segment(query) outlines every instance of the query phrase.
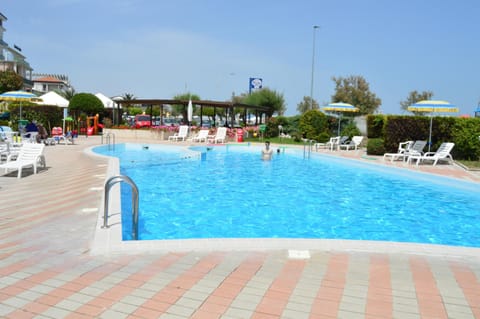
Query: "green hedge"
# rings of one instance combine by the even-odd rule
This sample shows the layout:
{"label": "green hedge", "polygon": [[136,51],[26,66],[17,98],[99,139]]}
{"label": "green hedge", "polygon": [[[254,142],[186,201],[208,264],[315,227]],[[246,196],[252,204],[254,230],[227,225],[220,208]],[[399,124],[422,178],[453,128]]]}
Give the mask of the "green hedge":
{"label": "green hedge", "polygon": [[[467,118],[435,116],[432,118],[428,116],[370,115],[367,118],[368,137],[372,139],[382,139],[385,152],[396,152],[398,148],[398,143],[410,140],[429,140],[430,121],[432,121],[432,140],[431,151],[436,150],[442,142],[454,142],[455,144],[452,154],[455,159],[476,160],[480,159],[480,118]],[[377,140],[372,147],[372,151],[379,149]]]}
{"label": "green hedge", "polygon": [[[50,132],[52,127],[58,126],[62,128],[63,122],[63,108],[57,106],[29,104],[27,105],[22,104],[22,119],[32,121],[30,120],[35,120],[40,123]],[[18,130],[18,123],[20,112],[20,105],[12,103],[9,107],[10,115],[10,124],[13,130]]]}

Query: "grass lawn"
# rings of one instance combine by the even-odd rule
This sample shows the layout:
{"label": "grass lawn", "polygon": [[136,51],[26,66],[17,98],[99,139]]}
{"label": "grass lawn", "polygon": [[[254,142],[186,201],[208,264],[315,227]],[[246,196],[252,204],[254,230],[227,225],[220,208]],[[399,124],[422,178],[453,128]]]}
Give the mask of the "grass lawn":
{"label": "grass lawn", "polygon": [[251,137],[243,139],[246,142],[254,142],[263,143],[268,140],[269,141],[272,143],[277,144],[286,144],[303,145],[304,143],[303,141],[299,142],[295,142],[293,138],[281,138],[277,137],[265,138],[262,139],[257,137]]}
{"label": "grass lawn", "polygon": [[455,160],[458,162],[462,164],[466,167],[470,169],[480,170],[480,161],[475,161],[459,160]]}

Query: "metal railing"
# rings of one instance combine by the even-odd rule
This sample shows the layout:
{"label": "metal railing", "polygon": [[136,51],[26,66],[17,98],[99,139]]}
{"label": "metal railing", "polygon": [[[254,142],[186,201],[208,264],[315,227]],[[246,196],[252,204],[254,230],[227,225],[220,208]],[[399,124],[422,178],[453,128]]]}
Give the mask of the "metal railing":
{"label": "metal railing", "polygon": [[304,140],[304,151],[303,156],[304,160],[306,158],[308,158],[309,160],[310,156],[313,146],[314,140],[308,139],[309,140]]}
{"label": "metal railing", "polygon": [[138,218],[139,196],[138,187],[129,176],[119,175],[118,176],[114,176],[108,179],[105,184],[104,203],[104,211],[103,226],[100,228],[109,228],[108,224],[109,196],[110,190],[114,184],[124,181],[129,184],[132,188],[132,236],[133,240],[138,240]]}
{"label": "metal railing", "polygon": [[[112,133],[101,134],[101,144],[104,144],[104,135],[105,137],[105,142],[108,146],[109,151],[111,146],[112,146],[113,151],[115,148],[115,135],[116,134]],[[110,140],[114,139],[113,140],[113,141]]]}

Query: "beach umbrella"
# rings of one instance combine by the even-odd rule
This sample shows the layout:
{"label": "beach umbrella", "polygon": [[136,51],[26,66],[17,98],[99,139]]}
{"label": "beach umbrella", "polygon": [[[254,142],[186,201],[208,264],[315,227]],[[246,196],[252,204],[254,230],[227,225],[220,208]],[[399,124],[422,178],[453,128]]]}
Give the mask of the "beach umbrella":
{"label": "beach umbrella", "polygon": [[11,101],[20,102],[20,112],[19,117],[21,121],[22,118],[22,102],[38,102],[42,101],[42,99],[38,97],[38,96],[30,92],[23,91],[19,90],[21,91],[10,91],[0,94],[0,101]]}
{"label": "beach umbrella", "polygon": [[193,117],[193,107],[192,102],[193,101],[189,100],[187,109],[187,113],[188,123],[191,124]]}
{"label": "beach umbrella", "polygon": [[326,112],[330,112],[338,114],[338,136],[340,135],[340,131],[341,115],[344,113],[354,113],[359,111],[360,110],[356,107],[350,104],[341,102],[336,102],[338,103],[331,103],[324,107],[323,106],[323,110]]}
{"label": "beach umbrella", "polygon": [[459,112],[459,109],[454,105],[446,101],[436,100],[423,100],[409,106],[406,110],[413,112],[417,112],[430,113],[430,123],[428,145],[428,151],[430,151],[432,142],[432,135],[433,113],[450,113]]}

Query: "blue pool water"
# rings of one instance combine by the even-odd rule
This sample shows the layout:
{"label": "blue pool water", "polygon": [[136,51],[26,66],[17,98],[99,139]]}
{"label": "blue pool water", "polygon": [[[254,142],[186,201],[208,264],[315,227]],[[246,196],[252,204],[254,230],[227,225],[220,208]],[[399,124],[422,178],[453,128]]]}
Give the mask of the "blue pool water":
{"label": "blue pool water", "polygon": [[[287,148],[285,152],[275,155],[272,161],[260,161],[260,148],[255,146],[213,146],[208,151],[205,146],[188,149],[177,146],[160,145],[121,144],[110,150],[104,146],[95,148],[95,152],[120,158],[121,174],[131,177],[138,186],[140,195],[139,239],[236,238],[292,238],[376,240],[480,247],[480,213],[478,184],[458,181],[400,169],[336,158],[312,152],[310,159],[303,159],[303,152]],[[122,186],[122,212],[123,236],[125,240],[131,239],[131,188]]]}

